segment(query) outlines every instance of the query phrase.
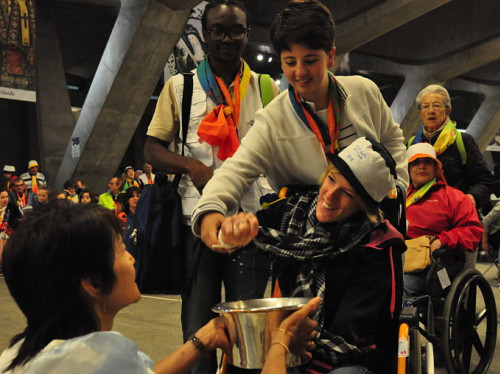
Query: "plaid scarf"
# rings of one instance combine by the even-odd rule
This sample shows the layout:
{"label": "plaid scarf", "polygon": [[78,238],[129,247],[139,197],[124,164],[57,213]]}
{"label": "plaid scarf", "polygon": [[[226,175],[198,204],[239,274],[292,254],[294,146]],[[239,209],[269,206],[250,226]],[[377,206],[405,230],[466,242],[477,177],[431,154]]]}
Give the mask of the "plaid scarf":
{"label": "plaid scarf", "polygon": [[[311,297],[318,296],[324,298],[326,283],[326,264],[340,254],[355,248],[380,223],[373,223],[362,213],[356,215],[347,222],[343,223],[320,223],[316,217],[316,208],[318,200],[318,191],[300,195],[293,195],[287,200],[284,213],[279,230],[261,227],[259,235],[253,240],[259,248],[270,253],[276,258],[296,262],[299,269],[295,288],[290,296],[297,297]],[[367,350],[345,342],[343,338],[324,329],[324,311],[321,304],[314,317],[319,323],[320,333],[315,354],[334,364],[339,362],[340,356],[361,353]]]}

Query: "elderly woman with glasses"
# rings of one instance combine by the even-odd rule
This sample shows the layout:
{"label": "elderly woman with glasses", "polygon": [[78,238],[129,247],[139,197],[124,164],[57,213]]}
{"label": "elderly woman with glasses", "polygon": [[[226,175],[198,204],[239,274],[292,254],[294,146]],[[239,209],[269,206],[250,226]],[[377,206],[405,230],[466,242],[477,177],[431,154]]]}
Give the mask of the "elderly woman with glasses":
{"label": "elderly woman with glasses", "polygon": [[432,144],[442,165],[444,175],[448,184],[464,192],[473,202],[479,208],[487,203],[493,183],[493,177],[473,137],[465,133],[461,133],[457,130],[455,122],[450,119],[450,114],[452,109],[450,96],[447,90],[440,85],[434,84],[426,87],[417,95],[416,102],[423,126],[414,138],[410,139],[409,145],[425,142]]}

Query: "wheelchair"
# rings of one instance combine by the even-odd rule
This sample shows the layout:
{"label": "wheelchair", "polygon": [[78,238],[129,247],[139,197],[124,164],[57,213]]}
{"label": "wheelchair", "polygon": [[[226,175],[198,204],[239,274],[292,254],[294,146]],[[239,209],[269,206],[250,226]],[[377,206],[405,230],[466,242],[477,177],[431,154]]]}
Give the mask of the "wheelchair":
{"label": "wheelchair", "polygon": [[[474,268],[476,253],[464,253],[448,249],[438,249],[432,253],[433,262],[425,278],[426,295],[404,300],[404,305],[400,318],[400,332],[398,352],[398,374],[433,374],[436,366],[445,368],[449,374],[482,374],[487,372],[493,358],[497,334],[497,314],[494,296],[490,285],[479,271]],[[422,338],[425,338],[426,344],[422,346]]]}

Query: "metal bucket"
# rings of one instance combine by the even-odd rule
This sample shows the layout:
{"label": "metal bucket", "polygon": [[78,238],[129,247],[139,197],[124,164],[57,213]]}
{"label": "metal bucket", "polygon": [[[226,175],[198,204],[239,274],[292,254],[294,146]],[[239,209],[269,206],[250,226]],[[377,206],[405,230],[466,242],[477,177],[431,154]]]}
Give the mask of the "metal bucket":
{"label": "metal bucket", "polygon": [[[272,341],[272,332],[277,329],[282,321],[294,311],[306,304],[311,299],[305,298],[268,298],[266,299],[256,299],[228,302],[215,305],[212,309],[214,312],[219,313],[226,318],[230,339],[232,357],[228,357],[228,362],[233,365],[241,368],[250,369],[262,369]],[[300,365],[300,358],[291,354],[287,353],[286,358],[287,367],[297,366]]]}

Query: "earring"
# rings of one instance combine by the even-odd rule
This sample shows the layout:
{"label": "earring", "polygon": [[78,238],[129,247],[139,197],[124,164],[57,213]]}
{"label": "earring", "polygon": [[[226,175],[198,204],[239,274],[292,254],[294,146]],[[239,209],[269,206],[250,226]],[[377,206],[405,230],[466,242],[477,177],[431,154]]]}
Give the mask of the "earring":
{"label": "earring", "polygon": [[102,304],[102,308],[103,314],[107,314],[107,306],[105,301],[103,301]]}

